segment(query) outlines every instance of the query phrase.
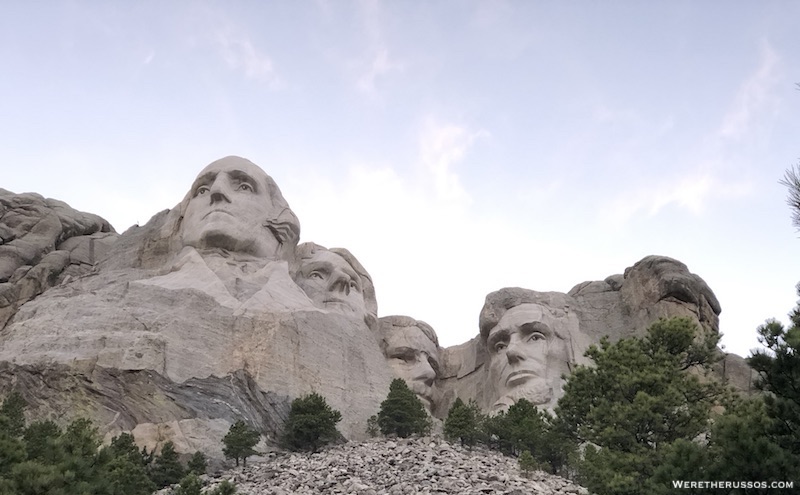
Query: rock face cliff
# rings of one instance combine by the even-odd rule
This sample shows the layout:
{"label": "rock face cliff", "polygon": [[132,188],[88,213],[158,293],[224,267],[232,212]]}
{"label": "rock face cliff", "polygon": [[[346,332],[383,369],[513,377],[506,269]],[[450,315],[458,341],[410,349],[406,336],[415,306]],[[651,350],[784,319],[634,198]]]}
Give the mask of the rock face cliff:
{"label": "rock face cliff", "polygon": [[[659,317],[688,316],[709,332],[717,332],[720,305],[705,282],[677,260],[649,255],[618,275],[578,285],[566,294],[507,287],[488,295],[472,339],[458,346],[441,349],[434,328],[409,316],[378,316],[376,289],[368,272],[348,250],[300,242],[300,223],[272,178],[246,159],[228,156],[202,169],[181,203],[154,216],[146,225],[118,234],[101,217],[72,210],[68,205],[33,194],[15,194],[0,189],[0,397],[15,387],[28,399],[33,416],[66,421],[75,416],[90,416],[109,435],[132,430],[139,442],[153,446],[172,439],[180,451],[204,450],[218,455],[220,439],[236,419],[244,419],[259,428],[268,441],[275,440],[293,399],[315,390],[344,415],[339,428],[348,439],[363,438],[368,417],[376,413],[393,376],[404,378],[434,416],[442,418],[455,398],[476,399],[485,411],[501,410],[523,397],[550,409],[561,395],[562,376],[582,360],[584,350],[605,335],[615,339],[638,334]],[[750,377],[733,357],[725,362],[720,371],[743,383]]]}

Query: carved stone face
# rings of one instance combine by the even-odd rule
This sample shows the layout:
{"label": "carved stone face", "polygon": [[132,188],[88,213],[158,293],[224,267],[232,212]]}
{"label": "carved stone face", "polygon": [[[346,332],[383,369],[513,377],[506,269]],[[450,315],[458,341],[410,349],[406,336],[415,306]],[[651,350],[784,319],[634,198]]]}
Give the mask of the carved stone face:
{"label": "carved stone face", "polygon": [[554,398],[553,374],[559,375],[557,360],[568,361],[564,344],[564,334],[558,328],[559,322],[545,306],[532,304],[521,304],[506,311],[498,322],[489,332],[487,340],[487,347],[490,356],[489,369],[489,378],[498,398],[491,408],[496,411],[505,409],[519,399],[524,398],[536,404],[546,404]]}
{"label": "carved stone face", "polygon": [[437,346],[417,326],[407,326],[405,327],[392,327],[392,330],[384,333],[384,339],[386,343],[385,355],[395,375],[403,379],[422,401],[424,406],[430,411],[433,404],[433,385],[440,367],[439,362],[439,355]]}
{"label": "carved stone face", "polygon": [[181,227],[183,244],[197,249],[220,248],[228,251],[244,253],[257,257],[276,259],[280,243],[273,233],[266,227],[266,221],[272,213],[273,208],[267,183],[268,177],[261,169],[247,160],[230,157],[211,164],[202,171],[193,184],[188,203],[184,213]]}
{"label": "carved stone face", "polygon": [[351,265],[343,258],[337,254],[328,250],[317,249],[310,258],[303,259],[295,282],[304,290],[315,306],[362,318],[367,312],[360,278]]}

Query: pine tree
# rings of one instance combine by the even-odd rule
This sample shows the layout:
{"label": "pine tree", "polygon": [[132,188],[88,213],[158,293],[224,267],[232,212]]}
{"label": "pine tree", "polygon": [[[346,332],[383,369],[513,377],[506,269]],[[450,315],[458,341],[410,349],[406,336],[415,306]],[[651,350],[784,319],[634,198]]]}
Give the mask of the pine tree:
{"label": "pine tree", "polygon": [[296,399],[292,402],[290,412],[284,427],[283,442],[286,447],[293,450],[308,450],[315,452],[323,445],[332,441],[339,436],[336,425],[341,419],[341,413],[331,408],[323,397],[315,392]]}
{"label": "pine tree", "polygon": [[189,473],[188,475],[181,479],[179,488],[174,492],[177,495],[201,495],[202,486],[202,482],[198,476],[193,473]]}
{"label": "pine tree", "polygon": [[150,472],[150,477],[159,489],[179,482],[184,475],[184,470],[179,461],[177,452],[175,451],[173,442],[169,441],[162,446],[161,453],[154,459]]}
{"label": "pine tree", "polygon": [[251,428],[242,420],[238,420],[230,427],[228,432],[223,439],[224,446],[223,451],[226,458],[232,458],[236,461],[236,466],[239,466],[239,461],[241,458],[245,467],[247,457],[257,454],[253,447],[257,444],[260,439],[260,434],[255,430]]}
{"label": "pine tree", "polygon": [[484,419],[477,404],[474,400],[470,400],[468,404],[464,403],[461,398],[457,398],[450,409],[444,423],[444,435],[449,441],[459,440],[462,446],[472,446],[478,441]]}
{"label": "pine tree", "polygon": [[26,407],[26,403],[19,392],[15,391],[6,397],[0,409],[0,434],[4,433],[12,438],[16,438],[22,435],[25,423],[24,411]]}
{"label": "pine tree", "polygon": [[537,464],[532,455],[530,451],[526,450],[520,454],[518,460],[518,464],[520,469],[525,477],[529,477],[532,472],[537,469]]}
{"label": "pine tree", "polygon": [[716,345],[720,335],[702,332],[690,319],[677,318],[669,320],[660,320],[649,327],[646,337],[623,339],[613,344],[604,338],[598,347],[592,345],[585,355],[595,361],[592,367],[579,366],[568,379],[556,410],[559,420],[577,441],[588,444],[578,467],[579,478],[590,491],[599,494],[640,494],[656,492],[650,483],[657,467],[663,464],[665,454],[674,442],[691,440],[708,431],[711,408],[721,399],[722,388],[711,380],[700,380],[697,372],[707,372],[717,356]]}
{"label": "pine tree", "polygon": [[393,434],[403,438],[415,434],[424,435],[430,431],[431,423],[421,401],[408,386],[404,380],[397,378],[392,381],[387,397],[381,404],[378,416],[378,424],[382,433],[386,435]]}
{"label": "pine tree", "polygon": [[193,455],[188,463],[187,467],[189,471],[199,475],[205,474],[207,466],[207,460],[205,455],[202,452],[198,451],[193,454]]}

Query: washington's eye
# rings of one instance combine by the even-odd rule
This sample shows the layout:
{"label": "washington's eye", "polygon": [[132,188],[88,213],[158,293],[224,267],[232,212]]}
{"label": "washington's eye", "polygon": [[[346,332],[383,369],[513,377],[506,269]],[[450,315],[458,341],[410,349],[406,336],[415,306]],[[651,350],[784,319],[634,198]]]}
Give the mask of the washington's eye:
{"label": "washington's eye", "polygon": [[252,186],[248,183],[244,182],[240,184],[237,189],[243,191],[253,192],[254,190]]}
{"label": "washington's eye", "polygon": [[533,341],[546,340],[546,339],[545,335],[539,332],[532,332],[528,337],[528,341]]}
{"label": "washington's eye", "polygon": [[196,195],[203,195],[209,192],[210,190],[208,186],[199,186],[196,191]]}

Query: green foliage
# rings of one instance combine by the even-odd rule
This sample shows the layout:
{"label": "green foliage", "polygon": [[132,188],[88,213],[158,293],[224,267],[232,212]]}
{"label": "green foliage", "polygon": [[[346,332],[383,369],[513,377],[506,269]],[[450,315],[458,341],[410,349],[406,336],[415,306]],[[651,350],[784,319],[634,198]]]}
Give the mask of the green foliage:
{"label": "green foliage", "polygon": [[120,455],[111,459],[108,463],[103,466],[103,473],[102,477],[106,479],[108,483],[108,495],[148,495],[155,491],[157,487],[150,478],[143,464],[128,456],[124,455]]}
{"label": "green foliage", "polygon": [[699,372],[707,372],[716,358],[718,335],[702,333],[690,319],[676,318],[656,322],[648,330],[646,337],[623,339],[613,344],[604,338],[598,347],[592,345],[585,355],[596,363],[593,367],[579,366],[568,379],[556,412],[562,429],[580,442],[589,444],[577,467],[580,480],[592,493],[637,494],[651,492],[650,484],[657,467],[664,465],[667,453],[675,451],[677,441],[690,441],[708,431],[711,408],[722,395],[723,389],[712,380],[700,380]]}
{"label": "green foliage", "polygon": [[188,463],[187,467],[189,472],[199,475],[205,474],[207,466],[207,460],[205,455],[201,452],[197,450],[192,456]]}
{"label": "green foliage", "polygon": [[518,461],[519,467],[522,472],[524,476],[528,477],[533,471],[537,469],[537,463],[533,457],[530,451],[526,450],[519,455]]}
{"label": "green foliage", "polygon": [[779,321],[771,320],[758,328],[759,340],[768,350],[758,350],[747,360],[751,367],[759,373],[758,387],[766,392],[764,399],[768,416],[775,420],[770,430],[770,435],[789,453],[800,461],[800,305],[790,314],[791,326],[786,329]]}
{"label": "green foliage", "polygon": [[5,398],[0,409],[0,435],[4,434],[12,438],[16,438],[22,435],[25,423],[24,411],[26,407],[26,403],[19,392],[14,391]]}
{"label": "green foliage", "polygon": [[236,491],[235,485],[224,479],[215,489],[208,493],[208,495],[233,495]]}
{"label": "green foliage", "polygon": [[525,399],[520,399],[507,410],[485,420],[485,428],[488,436],[493,439],[494,446],[507,455],[520,455],[524,452],[529,452],[540,467],[545,469],[552,473],[565,474],[569,458],[577,448],[576,444],[569,436],[562,432],[562,427],[549,412],[540,410],[532,403]]}
{"label": "green foliage", "polygon": [[51,421],[42,421],[33,423],[26,428],[23,435],[27,459],[41,462],[45,464],[55,464],[63,460],[64,454],[59,441],[62,434],[61,430],[56,424]]}
{"label": "green foliage", "polygon": [[421,401],[408,386],[404,380],[397,378],[392,381],[387,397],[381,404],[378,416],[378,423],[381,433],[388,435],[393,434],[403,438],[416,434],[423,435],[429,432],[431,427],[431,422]]}
{"label": "green foliage", "polygon": [[474,400],[470,400],[468,404],[464,403],[461,398],[457,398],[449,411],[444,423],[444,434],[447,439],[451,441],[459,440],[461,445],[468,446],[475,445],[480,438],[485,418],[481,413],[478,404]]}
{"label": "green foliage", "polygon": [[154,460],[150,472],[150,478],[156,485],[159,489],[179,482],[184,477],[184,468],[180,463],[172,441],[168,441],[162,447],[160,454]]}
{"label": "green foliage", "polygon": [[181,479],[179,487],[174,492],[175,495],[201,495],[202,487],[202,482],[198,476],[194,473],[190,473]]}
{"label": "green foliage", "polygon": [[780,181],[780,183],[789,189],[789,195],[787,199],[787,203],[792,210],[792,224],[798,229],[800,229],[800,164],[787,170],[784,176]]}
{"label": "green foliage", "polygon": [[246,467],[246,458],[257,453],[253,448],[258,442],[260,438],[260,434],[255,430],[250,427],[242,420],[238,420],[230,427],[228,432],[223,439],[224,446],[223,451],[226,458],[234,458],[237,467],[239,464],[241,458]]}
{"label": "green foliage", "polygon": [[373,415],[368,418],[367,422],[366,433],[371,437],[377,437],[380,433],[378,422],[377,415]]}
{"label": "green foliage", "polygon": [[65,495],[149,495],[156,489],[145,468],[146,463],[129,434],[123,434],[111,440],[111,444],[99,450],[100,440],[97,430],[87,419],[76,419],[63,431],[52,421],[34,422],[26,428],[23,421],[20,438],[10,438],[7,433],[0,435],[0,492],[4,495],[28,495],[32,494]]}
{"label": "green foliage", "polygon": [[315,452],[323,445],[336,439],[339,435],[335,425],[342,419],[341,413],[331,408],[323,397],[315,392],[296,399],[292,402],[289,415],[285,425],[282,439],[285,446],[294,451],[308,450]]}

